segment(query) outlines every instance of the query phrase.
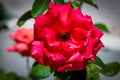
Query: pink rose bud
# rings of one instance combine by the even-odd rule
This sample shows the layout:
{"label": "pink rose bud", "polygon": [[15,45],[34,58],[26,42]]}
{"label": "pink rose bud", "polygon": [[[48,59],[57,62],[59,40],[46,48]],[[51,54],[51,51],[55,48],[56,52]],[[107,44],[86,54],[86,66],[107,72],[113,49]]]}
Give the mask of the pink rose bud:
{"label": "pink rose bud", "polygon": [[10,37],[16,42],[15,45],[12,46],[7,49],[7,51],[12,52],[18,52],[23,56],[30,56],[30,46],[33,39],[33,30],[32,29],[22,28],[18,28],[15,33],[10,33]]}

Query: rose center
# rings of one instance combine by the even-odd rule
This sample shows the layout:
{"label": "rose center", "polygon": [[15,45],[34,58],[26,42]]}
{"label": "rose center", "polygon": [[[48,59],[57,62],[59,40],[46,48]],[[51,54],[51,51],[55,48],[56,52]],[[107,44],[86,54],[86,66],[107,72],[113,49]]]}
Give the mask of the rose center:
{"label": "rose center", "polygon": [[59,35],[60,42],[61,41],[68,41],[70,36],[70,34],[68,33],[63,33]]}

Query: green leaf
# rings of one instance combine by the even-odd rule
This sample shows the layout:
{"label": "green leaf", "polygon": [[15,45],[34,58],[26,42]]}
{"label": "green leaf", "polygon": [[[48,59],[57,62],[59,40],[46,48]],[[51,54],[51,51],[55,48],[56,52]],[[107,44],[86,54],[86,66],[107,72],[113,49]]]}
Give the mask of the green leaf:
{"label": "green leaf", "polygon": [[7,20],[9,20],[11,18],[9,14],[5,9],[4,5],[0,2],[0,21]]}
{"label": "green leaf", "polygon": [[93,1],[93,0],[84,0],[84,2],[98,9],[97,3],[96,5]]}
{"label": "green leaf", "polygon": [[105,65],[103,61],[97,56],[96,57],[96,61],[95,62],[89,61],[89,65],[91,63],[95,64],[101,68],[105,68]]}
{"label": "green leaf", "polygon": [[109,33],[109,31],[105,24],[99,23],[98,23],[94,25],[96,26],[96,27],[101,30],[107,33]]}
{"label": "green leaf", "polygon": [[29,11],[27,12],[21,16],[17,23],[17,24],[19,27],[23,25],[25,22],[27,20],[31,18],[32,18],[31,13],[31,11]]}
{"label": "green leaf", "polygon": [[32,7],[32,17],[34,17],[38,16],[38,15],[43,13],[47,10],[48,6],[48,3],[52,0],[35,0],[35,1]]}
{"label": "green leaf", "polygon": [[106,67],[105,66],[104,62],[99,58],[101,57],[96,56],[96,61],[93,63],[102,68]]}
{"label": "green leaf", "polygon": [[100,80],[100,75],[99,74],[95,74],[90,78],[89,79],[87,78],[86,80]]}
{"label": "green leaf", "polygon": [[0,22],[0,31],[8,29],[8,27],[5,22]]}
{"label": "green leaf", "polygon": [[6,75],[5,80],[17,80],[18,76],[17,74],[13,72],[10,72]]}
{"label": "green leaf", "polygon": [[99,74],[95,74],[92,78],[94,79],[92,80],[100,80],[100,75]]}
{"label": "green leaf", "polygon": [[99,74],[100,70],[99,67],[94,64],[88,64],[87,67],[87,80],[100,80],[100,78]]}
{"label": "green leaf", "polygon": [[4,80],[5,75],[5,71],[1,68],[0,69],[0,80]]}
{"label": "green leaf", "polygon": [[55,3],[60,4],[64,4],[65,3],[64,0],[54,0]]}
{"label": "green leaf", "polygon": [[100,71],[103,75],[108,76],[113,76],[117,74],[120,70],[120,64],[117,62],[112,62],[107,64],[106,63],[106,67]]}
{"label": "green leaf", "polygon": [[19,79],[17,80],[29,80],[25,77],[19,77]]}
{"label": "green leaf", "polygon": [[52,72],[49,66],[44,66],[40,64],[36,64],[35,62],[35,64],[32,68],[30,75],[32,78],[37,79],[41,79],[49,77],[52,73]]}
{"label": "green leaf", "polygon": [[79,3],[74,1],[75,2],[71,2],[73,8],[80,7],[80,4]]}

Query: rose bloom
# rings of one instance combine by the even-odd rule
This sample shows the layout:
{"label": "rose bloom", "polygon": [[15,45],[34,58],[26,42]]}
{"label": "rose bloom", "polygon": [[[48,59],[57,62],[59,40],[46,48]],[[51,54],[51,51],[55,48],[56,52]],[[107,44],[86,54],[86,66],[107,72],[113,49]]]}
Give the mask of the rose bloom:
{"label": "rose bloom", "polygon": [[48,65],[54,70],[60,72],[62,72],[66,70],[71,70],[69,71],[76,70],[84,70],[89,59],[90,60],[95,61],[96,54],[103,45],[101,41],[100,42],[100,38],[103,34],[100,30],[96,28],[93,23],[90,16],[86,15],[83,15],[79,8],[73,8],[72,9],[71,4],[56,4],[52,2],[51,2],[47,11],[46,12],[46,13],[40,15],[35,18],[34,31],[34,39],[32,43],[31,56],[39,63],[47,66]]}
{"label": "rose bloom", "polygon": [[34,33],[33,35],[33,30],[31,29],[23,28],[19,28],[15,31],[17,32],[11,33],[9,34],[10,36],[16,43],[12,46],[7,49],[8,52],[18,52],[23,56],[30,56],[30,46],[33,39]]}

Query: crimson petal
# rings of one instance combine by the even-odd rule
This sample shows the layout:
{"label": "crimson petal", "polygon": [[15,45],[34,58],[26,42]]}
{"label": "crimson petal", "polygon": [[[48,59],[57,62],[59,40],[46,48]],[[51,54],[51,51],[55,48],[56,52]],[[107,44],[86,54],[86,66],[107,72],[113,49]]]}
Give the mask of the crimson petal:
{"label": "crimson petal", "polygon": [[33,41],[32,43],[31,56],[36,59],[36,60],[42,64],[44,63],[43,59],[43,55],[44,43],[43,41]]}

